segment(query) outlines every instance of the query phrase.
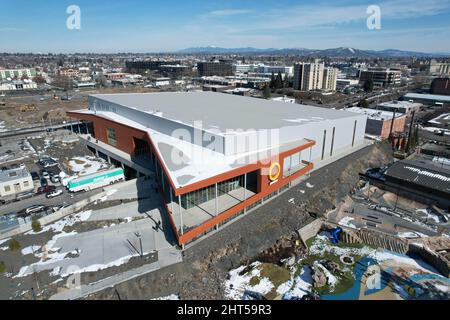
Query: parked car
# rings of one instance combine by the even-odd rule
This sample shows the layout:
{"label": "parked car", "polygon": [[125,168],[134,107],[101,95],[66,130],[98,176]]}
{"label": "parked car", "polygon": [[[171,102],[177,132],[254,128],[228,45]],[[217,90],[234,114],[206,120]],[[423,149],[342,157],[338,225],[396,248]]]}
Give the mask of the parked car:
{"label": "parked car", "polygon": [[58,175],[52,174],[50,176],[50,180],[52,183],[56,183],[60,182],[60,177]]}
{"label": "parked car", "polygon": [[39,158],[38,164],[45,168],[55,166],[58,164],[55,160],[47,156],[43,156]]}
{"label": "parked car", "polygon": [[36,181],[40,179],[40,177],[38,173],[36,172],[30,172],[30,173],[32,177],[33,181]]}
{"label": "parked car", "polygon": [[34,196],[34,192],[23,192],[25,193],[20,193],[16,195],[16,201],[19,201],[25,199],[30,198]]}
{"label": "parked car", "polygon": [[70,204],[63,203],[62,205],[55,206],[51,209],[53,209],[53,212],[57,212],[59,210],[66,208],[70,206]]}
{"label": "parked car", "polygon": [[48,172],[47,171],[43,171],[42,173],[42,177],[45,179],[49,180],[50,178],[50,176]]}
{"label": "parked car", "polygon": [[40,194],[52,192],[56,190],[56,187],[54,186],[50,186],[46,185],[48,186],[43,186],[39,188],[38,187],[37,193]]}
{"label": "parked car", "polygon": [[63,192],[60,188],[59,190],[56,190],[52,192],[46,194],[46,198],[51,198],[59,196],[63,194]]}
{"label": "parked car", "polygon": [[47,179],[43,178],[40,180],[40,182],[42,187],[44,187],[48,186],[48,182]]}
{"label": "parked car", "polygon": [[54,167],[58,165],[58,163],[56,161],[52,160],[45,162],[43,166],[43,167],[47,169],[48,168]]}
{"label": "parked car", "polygon": [[25,208],[25,213],[27,214],[36,213],[44,211],[46,207],[43,205],[34,205],[30,207],[29,206],[26,210]]}

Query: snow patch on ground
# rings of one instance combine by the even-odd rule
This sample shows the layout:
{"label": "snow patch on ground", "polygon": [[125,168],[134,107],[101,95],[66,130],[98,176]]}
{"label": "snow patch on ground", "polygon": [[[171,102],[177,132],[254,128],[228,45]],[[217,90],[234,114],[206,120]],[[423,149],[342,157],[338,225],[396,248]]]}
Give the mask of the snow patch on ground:
{"label": "snow patch on ground", "polygon": [[73,226],[75,223],[87,221],[92,213],[92,212],[93,211],[89,210],[88,211],[80,212],[80,213],[68,216],[51,224],[44,226],[40,232],[36,232],[32,231],[32,230],[26,233],[26,235],[31,235],[40,234],[48,231],[52,231],[56,233],[61,233],[66,226]]}
{"label": "snow patch on ground", "polygon": [[327,280],[327,284],[332,288],[330,289],[334,289],[335,285],[338,283],[338,279],[326,268],[320,263],[316,261],[315,263],[314,261],[314,265],[322,271],[325,275]]}
{"label": "snow patch on ground", "polygon": [[340,220],[338,224],[342,226],[351,228],[356,229],[358,229],[354,223],[350,222],[354,220],[354,218],[347,216]]}
{"label": "snow patch on ground", "polygon": [[417,209],[416,212],[419,212],[424,214],[425,216],[426,214],[427,219],[430,219],[437,223],[439,223],[441,222],[439,216],[432,212],[431,210],[427,209]]}
{"label": "snow patch on ground", "polygon": [[11,238],[8,238],[0,240],[0,245],[2,245],[4,243],[9,242],[7,241],[11,240]]}
{"label": "snow patch on ground", "polygon": [[69,162],[70,170],[78,174],[78,176],[88,175],[99,171],[108,167],[107,163],[102,160],[103,159],[98,159],[94,157],[87,156],[85,157],[76,157],[72,158]]}
{"label": "snow patch on ground", "polygon": [[235,300],[239,300],[243,299],[246,291],[250,291],[259,293],[264,295],[270,292],[274,287],[270,280],[266,278],[262,278],[258,284],[254,286],[250,286],[250,280],[254,277],[260,277],[260,271],[259,267],[261,266],[261,262],[255,262],[250,265],[251,270],[244,274],[240,275],[248,266],[242,266],[229,272],[229,280],[225,280],[225,293],[228,298]]}
{"label": "snow patch on ground", "polygon": [[[283,299],[287,299],[290,300],[295,298],[297,299],[301,298],[311,292],[313,280],[311,270],[311,268],[307,266],[304,266],[301,271],[299,276],[297,276],[294,280],[288,281],[289,288],[284,294]],[[279,287],[282,289],[288,286],[283,286],[283,285]],[[283,293],[280,290],[279,293]]]}
{"label": "snow patch on ground", "polygon": [[412,232],[402,232],[397,234],[398,237],[407,239],[418,238],[428,237],[428,236],[419,232],[414,232],[410,231]]}
{"label": "snow patch on ground", "polygon": [[26,255],[33,254],[41,249],[41,246],[33,245],[28,247],[27,247],[23,249],[22,248],[22,252],[21,250],[22,255]]}
{"label": "snow patch on ground", "polygon": [[49,274],[51,276],[58,276],[60,273],[62,268],[59,266],[55,267]]}
{"label": "snow patch on ground", "polygon": [[347,255],[365,256],[381,262],[389,260],[393,260],[397,263],[402,263],[407,264],[428,273],[440,274],[437,270],[423,261],[418,262],[418,261],[407,256],[399,255],[383,249],[373,249],[368,247],[356,248],[346,248],[333,246],[326,235],[319,234],[314,242],[310,247],[310,254],[315,255],[322,255],[325,253],[331,253],[338,256]]}
{"label": "snow patch on ground", "polygon": [[150,300],[180,300],[179,296],[174,294],[171,294],[171,295],[160,297],[152,299]]}
{"label": "snow patch on ground", "polygon": [[8,130],[5,125],[5,122],[4,121],[0,121],[0,132],[7,132]]}
{"label": "snow patch on ground", "polygon": [[434,284],[434,287],[440,291],[443,292],[447,293],[450,292],[450,288],[447,286],[442,285],[438,284]]}

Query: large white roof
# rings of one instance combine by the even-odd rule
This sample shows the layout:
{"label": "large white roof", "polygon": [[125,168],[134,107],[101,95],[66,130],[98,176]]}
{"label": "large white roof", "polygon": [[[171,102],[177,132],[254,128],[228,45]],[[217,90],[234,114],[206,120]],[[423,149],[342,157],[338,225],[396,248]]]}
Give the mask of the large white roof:
{"label": "large white roof", "polygon": [[[155,146],[158,153],[176,188],[178,188],[213,177],[245,165],[254,163],[258,160],[264,160],[283,151],[297,147],[308,142],[306,139],[301,139],[280,145],[274,145],[249,152],[241,153],[233,155],[225,155],[219,152],[193,144],[159,132],[112,112],[105,112],[101,111],[96,113],[95,115],[112,121],[124,124],[143,131],[147,132]],[[87,114],[94,114],[93,111],[85,110],[76,112]]]}
{"label": "large white roof", "polygon": [[125,107],[132,108],[148,113],[157,114],[163,118],[191,125],[196,121],[202,121],[204,128],[219,130],[223,132],[228,129],[240,129],[244,130],[253,129],[272,129],[323,121],[351,117],[355,114],[344,111],[297,104],[287,104],[283,102],[232,95],[223,93],[205,92],[166,92],[162,93],[138,93],[116,94],[105,94],[91,95],[95,98]]}

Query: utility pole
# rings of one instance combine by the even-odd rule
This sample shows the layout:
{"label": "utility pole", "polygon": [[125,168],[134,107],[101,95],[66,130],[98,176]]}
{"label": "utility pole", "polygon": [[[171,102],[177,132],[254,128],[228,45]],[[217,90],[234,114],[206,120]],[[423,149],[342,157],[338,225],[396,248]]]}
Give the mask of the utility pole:
{"label": "utility pole", "polygon": [[138,232],[135,233],[135,234],[139,240],[140,246],[140,255],[142,259],[143,256],[143,252],[142,239],[141,234]]}
{"label": "utility pole", "polygon": [[411,146],[411,138],[413,127],[414,119],[415,115],[415,111],[413,109],[411,121],[410,123],[408,135],[408,139],[406,148],[405,153],[408,154]]}
{"label": "utility pole", "polygon": [[392,144],[392,139],[393,141],[392,136],[393,128],[396,115],[396,109],[394,109],[393,113],[393,117],[391,123],[389,136],[389,140],[391,141]]}

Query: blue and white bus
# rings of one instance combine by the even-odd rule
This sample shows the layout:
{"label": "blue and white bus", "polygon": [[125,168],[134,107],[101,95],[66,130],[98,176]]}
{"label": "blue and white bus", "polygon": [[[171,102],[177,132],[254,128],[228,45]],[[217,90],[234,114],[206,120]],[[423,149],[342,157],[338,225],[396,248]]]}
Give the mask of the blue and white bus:
{"label": "blue and white bus", "polygon": [[116,182],[125,180],[124,170],[121,168],[103,171],[92,174],[79,177],[68,182],[67,187],[70,192],[87,191],[102,187],[108,185],[110,185]]}

